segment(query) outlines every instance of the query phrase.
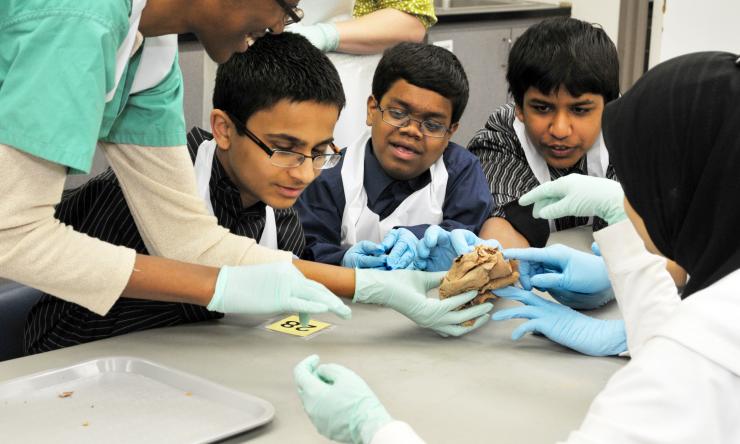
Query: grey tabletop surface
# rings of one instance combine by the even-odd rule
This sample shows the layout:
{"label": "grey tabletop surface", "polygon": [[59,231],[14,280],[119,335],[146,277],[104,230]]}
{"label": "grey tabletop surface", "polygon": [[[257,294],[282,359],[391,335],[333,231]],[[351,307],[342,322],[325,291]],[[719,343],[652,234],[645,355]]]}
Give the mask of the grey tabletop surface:
{"label": "grey tabletop surface", "polygon": [[[287,442],[320,443],[328,441],[316,432],[302,408],[294,387],[292,371],[296,363],[313,352],[319,354],[323,362],[339,363],[355,370],[368,382],[393,417],[409,422],[428,443],[547,443],[566,438],[570,430],[578,427],[595,395],[603,388],[610,376],[628,361],[622,357],[597,358],[582,355],[553,343],[544,337],[528,335],[516,343],[510,339],[511,332],[520,321],[490,322],[479,330],[461,338],[443,338],[416,325],[398,313],[376,306],[353,305],[353,317],[349,322],[327,315],[318,318],[335,325],[333,329],[306,339],[268,331],[263,327],[266,320],[245,316],[230,315],[219,321],[145,331],[0,363],[0,382],[17,377],[105,356],[131,356],[150,360],[268,400],[277,408],[274,420],[268,425],[232,438],[227,442],[283,443]],[[553,235],[551,240],[586,250],[591,242],[591,229],[578,229]],[[590,314],[603,318],[616,318],[620,315],[614,302]],[[497,301],[495,310],[517,305],[510,301]]]}

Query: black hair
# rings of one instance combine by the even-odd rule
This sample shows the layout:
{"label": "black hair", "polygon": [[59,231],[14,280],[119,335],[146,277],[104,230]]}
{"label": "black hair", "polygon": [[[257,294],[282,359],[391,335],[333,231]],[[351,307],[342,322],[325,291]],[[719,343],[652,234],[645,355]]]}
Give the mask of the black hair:
{"label": "black hair", "polygon": [[395,82],[401,79],[417,87],[434,91],[452,102],[452,124],[459,122],[467,103],[469,95],[469,86],[467,76],[461,63],[453,53],[443,48],[428,44],[404,42],[387,49],[384,53],[375,71],[372,86],[372,93],[376,100],[380,101],[385,93],[390,89]]}
{"label": "black hair", "polygon": [[586,93],[602,95],[606,104],[619,97],[619,66],[617,49],[604,30],[599,27],[583,21],[571,18],[558,17],[544,20],[530,27],[516,40],[509,54],[507,76],[510,91],[517,105],[522,106],[525,93],[530,87],[534,87],[544,94],[550,94],[563,85],[571,95],[576,96]]}
{"label": "black hair", "polygon": [[241,121],[235,125],[240,135],[242,126],[254,113],[272,107],[278,102],[285,99],[294,102],[312,101],[317,103],[335,105],[340,112],[346,101],[341,82],[337,70],[325,54],[315,47],[304,37],[298,34],[286,32],[279,34],[268,34],[260,38],[244,53],[236,53],[225,63],[218,67],[213,96],[213,108],[223,110]]}

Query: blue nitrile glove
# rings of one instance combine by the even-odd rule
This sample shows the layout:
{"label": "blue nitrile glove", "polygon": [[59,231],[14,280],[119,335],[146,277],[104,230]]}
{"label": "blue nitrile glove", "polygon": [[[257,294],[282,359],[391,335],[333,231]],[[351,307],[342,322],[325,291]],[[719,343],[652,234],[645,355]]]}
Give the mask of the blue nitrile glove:
{"label": "blue nitrile glove", "polygon": [[415,269],[414,264],[417,253],[417,247],[419,240],[412,232],[404,228],[392,229],[386,236],[381,243],[387,254],[386,267],[392,270],[399,269]]}
{"label": "blue nitrile glove", "polygon": [[601,257],[579,251],[563,245],[557,244],[542,248],[510,249],[504,250],[504,256],[508,259],[519,259],[520,282],[525,290],[536,288],[541,291],[547,291],[560,303],[576,309],[593,309],[604,305],[614,298],[605,263]]}
{"label": "blue nitrile glove", "polygon": [[345,267],[354,268],[378,268],[385,269],[386,263],[386,258],[385,251],[382,245],[366,240],[364,240],[357,243],[347,250],[342,258],[341,265]]}
{"label": "blue nitrile glove", "polygon": [[553,341],[581,353],[593,356],[606,356],[617,355],[627,350],[626,334],[623,320],[602,320],[589,317],[563,305],[542,298],[528,291],[512,287],[506,287],[493,291],[497,296],[522,302],[524,306],[502,310],[493,314],[492,319],[497,321],[513,319],[529,319],[518,327],[512,332],[512,340],[518,340],[525,334],[529,332],[541,333]]}
{"label": "blue nitrile glove", "polygon": [[[392,308],[410,319],[422,327],[428,328],[443,336],[462,336],[484,325],[488,319],[487,313],[492,309],[493,304],[485,303],[458,311],[454,310],[475,298],[478,292],[472,291],[441,300],[427,297],[426,292],[439,286],[446,272],[431,273],[407,270],[386,271],[362,269],[356,269],[356,281],[354,302],[376,304]],[[473,319],[477,321],[471,326],[458,325]]]}
{"label": "blue nitrile glove", "polygon": [[543,183],[519,198],[519,204],[523,206],[534,205],[533,216],[537,218],[550,219],[555,219],[566,216],[597,216],[603,219],[610,225],[626,219],[623,205],[624,195],[621,185],[617,182],[609,179],[593,177],[579,174],[570,174],[554,181]]}
{"label": "blue nitrile glove", "polygon": [[502,248],[498,241],[492,239],[486,240],[481,239],[472,232],[468,230],[460,229],[456,229],[450,232],[447,231],[437,225],[431,225],[427,229],[417,248],[417,257],[415,264],[417,269],[429,271],[445,271],[449,270],[455,258],[460,255],[468,253],[472,250],[474,246],[482,244],[497,248]]}
{"label": "blue nitrile glove", "polygon": [[313,25],[297,25],[289,27],[287,31],[300,34],[307,38],[315,47],[324,52],[334,51],[339,47],[340,35],[335,25],[330,23],[318,23]]}
{"label": "blue nitrile glove", "polygon": [[351,318],[351,310],[336,296],[320,283],[305,278],[295,266],[288,262],[278,262],[266,264],[243,266],[225,266],[221,268],[217,278],[215,293],[207,308],[212,311],[224,313],[240,313],[258,315],[270,315],[296,312],[314,314],[330,311],[344,319]]}
{"label": "blue nitrile glove", "polygon": [[378,430],[393,420],[370,388],[361,377],[345,367],[335,364],[319,364],[319,356],[311,355],[299,363],[294,370],[294,377],[298,393],[306,412],[319,432],[331,440],[343,443],[365,444],[370,443]]}

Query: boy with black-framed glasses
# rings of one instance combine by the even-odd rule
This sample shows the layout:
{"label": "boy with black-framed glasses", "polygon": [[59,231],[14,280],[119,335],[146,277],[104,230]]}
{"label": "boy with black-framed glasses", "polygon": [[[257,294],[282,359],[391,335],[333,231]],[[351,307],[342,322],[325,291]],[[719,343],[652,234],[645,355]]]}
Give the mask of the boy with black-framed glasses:
{"label": "boy with black-framed glasses", "polygon": [[[212,134],[195,127],[187,136],[188,148],[195,168],[198,191],[210,213],[218,219],[219,224],[235,234],[256,239],[263,246],[288,251],[299,257],[304,246],[304,235],[296,213],[291,207],[303,189],[325,169],[336,165],[339,155],[333,144],[334,126],[345,101],[340,79],[331,62],[303,37],[287,33],[266,36],[258,40],[247,53],[237,54],[219,68],[214,93],[214,110],[211,115]],[[145,329],[218,318],[224,314],[195,305],[120,298],[104,317],[83,307],[46,294],[31,311],[26,325],[25,348],[27,353],[36,353]],[[146,254],[147,249],[125,200],[123,190],[111,169],[78,188],[67,192],[55,212],[61,221],[90,236]]]}
{"label": "boy with black-framed glasses", "polygon": [[487,182],[477,158],[449,139],[457,129],[468,99],[468,81],[462,65],[450,51],[432,45],[413,43],[402,43],[386,50],[375,72],[371,95],[368,99],[366,124],[370,128],[347,148],[338,167],[326,172],[307,189],[296,204],[306,235],[305,259],[357,268],[420,268],[415,246],[430,225],[437,225],[446,230],[462,229],[477,233],[493,205]]}

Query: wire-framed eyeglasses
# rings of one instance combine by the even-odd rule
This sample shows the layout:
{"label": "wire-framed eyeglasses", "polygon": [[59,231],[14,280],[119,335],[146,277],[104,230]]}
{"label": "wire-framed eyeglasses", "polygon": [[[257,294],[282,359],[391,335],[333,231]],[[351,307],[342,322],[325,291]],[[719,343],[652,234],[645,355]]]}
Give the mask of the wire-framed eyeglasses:
{"label": "wire-framed eyeglasses", "polygon": [[283,19],[283,23],[285,26],[296,23],[300,22],[304,17],[304,11],[296,6],[290,6],[283,0],[275,0],[278,5],[284,10],[286,14]]}
{"label": "wire-framed eyeglasses", "polygon": [[252,132],[238,119],[230,113],[226,112],[240,135],[246,136],[269,156],[273,165],[285,168],[293,168],[301,166],[307,159],[311,159],[313,168],[317,170],[329,169],[337,165],[341,158],[340,149],[331,142],[318,146],[313,149],[314,152],[318,151],[320,154],[309,156],[296,152],[287,150],[275,149],[270,147]]}
{"label": "wire-framed eyeglasses", "polygon": [[384,122],[388,124],[399,128],[403,128],[409,125],[411,121],[418,122],[420,131],[423,135],[435,138],[442,138],[451,130],[447,126],[431,119],[420,120],[412,118],[408,112],[399,108],[389,107],[383,108],[376,100],[376,104],[381,113],[381,117]]}

